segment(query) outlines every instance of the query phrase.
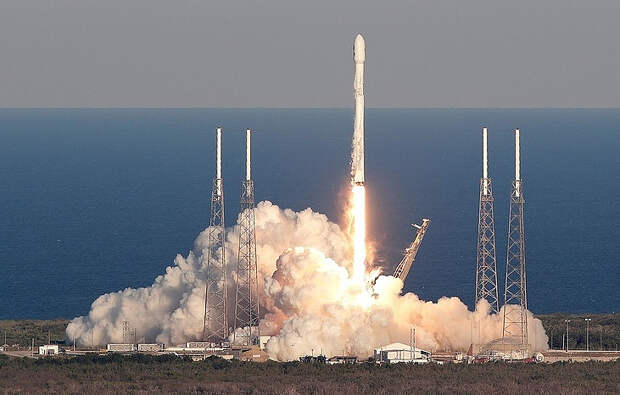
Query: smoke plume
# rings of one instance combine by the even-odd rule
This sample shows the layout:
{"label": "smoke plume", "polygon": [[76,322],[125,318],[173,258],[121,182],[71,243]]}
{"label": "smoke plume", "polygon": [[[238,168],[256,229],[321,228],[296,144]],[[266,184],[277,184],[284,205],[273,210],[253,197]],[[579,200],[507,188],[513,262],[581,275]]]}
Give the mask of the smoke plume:
{"label": "smoke plume", "polygon": [[[273,335],[267,345],[267,351],[273,359],[284,361],[308,354],[322,352],[327,355],[351,354],[361,356],[371,355],[374,348],[394,342],[408,343],[410,327],[415,326],[418,347],[430,350],[446,349],[466,351],[471,343],[485,343],[501,336],[502,314],[491,315],[489,305],[482,300],[473,313],[457,297],[444,297],[436,302],[422,301],[413,292],[401,296],[402,281],[391,276],[380,275],[374,283],[363,284],[352,278],[352,254],[350,241],[345,233],[324,215],[308,209],[298,212],[281,208],[267,201],[258,204],[256,210],[256,232],[261,312],[263,316],[260,325],[261,334]],[[158,276],[150,287],[124,290],[103,295],[95,300],[88,315],[72,319],[66,330],[68,339],[84,345],[123,342],[123,322],[128,321],[131,327],[136,329],[138,341],[178,344],[193,340],[199,340],[202,334],[205,280],[208,242],[208,228],[198,236],[192,250],[184,257],[178,254],[172,266],[166,268],[165,274]],[[547,338],[541,323],[529,313],[529,339],[536,351],[546,348]],[[238,226],[227,230],[227,266],[231,272],[235,268],[238,243]]]}

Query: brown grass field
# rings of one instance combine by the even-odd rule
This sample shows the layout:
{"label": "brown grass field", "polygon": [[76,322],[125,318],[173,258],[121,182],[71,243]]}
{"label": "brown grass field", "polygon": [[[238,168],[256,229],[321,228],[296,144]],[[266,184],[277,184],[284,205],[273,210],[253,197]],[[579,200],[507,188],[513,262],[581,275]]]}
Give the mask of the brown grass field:
{"label": "brown grass field", "polygon": [[321,393],[340,394],[363,393],[452,393],[456,394],[535,393],[539,394],[620,393],[620,362],[598,363],[515,364],[495,363],[480,365],[407,365],[403,364],[380,366],[375,364],[341,365],[305,364],[299,362],[277,363],[228,362],[215,357],[198,363],[171,356],[154,357],[143,355],[126,356],[108,355],[58,359],[10,358],[0,355],[0,390],[4,393],[195,393],[219,394],[234,393],[269,393],[274,394]]}
{"label": "brown grass field", "polygon": [[[492,363],[483,365],[401,365],[381,366],[370,364],[332,366],[294,362],[276,363],[229,362],[215,358],[202,362],[194,362],[172,356],[155,357],[144,355],[123,356],[119,355],[50,358],[38,360],[27,358],[11,358],[0,354],[0,393],[60,393],[64,394],[103,393],[203,393],[211,394],[246,393],[296,394],[300,393],[335,394],[368,393],[451,393],[457,394],[534,393],[541,394],[620,393],[620,362],[555,363],[549,364]],[[578,315],[555,314],[540,316],[548,333],[555,332],[554,343],[558,347],[565,327],[564,319],[571,319],[569,344],[571,348],[585,348],[585,329],[581,328],[584,317],[591,317],[590,338],[591,349],[598,349],[601,341],[603,349],[614,349],[620,341],[620,314]],[[63,342],[67,320],[0,320],[0,343],[7,334],[7,343],[29,346],[33,337],[36,345],[47,343],[48,337],[54,342]]]}

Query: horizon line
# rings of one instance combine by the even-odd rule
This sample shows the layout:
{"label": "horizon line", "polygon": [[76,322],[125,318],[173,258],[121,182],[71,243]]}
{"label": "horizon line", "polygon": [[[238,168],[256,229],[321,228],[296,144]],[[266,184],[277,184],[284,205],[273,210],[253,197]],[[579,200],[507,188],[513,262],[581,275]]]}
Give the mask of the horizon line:
{"label": "horizon line", "polygon": [[[31,107],[4,107],[0,106],[0,111],[3,110],[173,110],[177,109],[194,110],[352,110],[354,107],[342,107],[338,106],[330,107],[316,107],[312,106],[304,107],[280,107],[276,106],[270,107],[266,106],[246,107],[229,107],[225,106],[221,107],[179,106],[161,107],[163,106],[91,106],[79,107],[75,106],[43,107],[39,107],[35,106]],[[366,109],[379,110],[620,110],[620,106],[616,107],[611,106],[607,107],[510,107],[443,107],[439,106],[435,107],[426,107],[382,106],[368,107],[367,105]]]}

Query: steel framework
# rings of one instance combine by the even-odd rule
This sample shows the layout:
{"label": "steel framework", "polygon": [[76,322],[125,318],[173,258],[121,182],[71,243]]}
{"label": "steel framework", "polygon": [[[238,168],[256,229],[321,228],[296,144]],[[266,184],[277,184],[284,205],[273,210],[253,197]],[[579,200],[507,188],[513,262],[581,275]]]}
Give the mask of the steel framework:
{"label": "steel framework", "polygon": [[203,331],[202,337],[204,341],[219,342],[228,340],[226,259],[225,252],[226,248],[225,233],[225,214],[223,180],[221,174],[221,128],[218,127],[216,137],[217,152],[216,157],[216,176],[213,181],[212,187],[209,228],[208,233],[207,263],[204,308]]}
{"label": "steel framework", "polygon": [[127,321],[123,321],[122,324],[123,340],[123,344],[127,344],[129,341],[130,337],[130,333],[129,322]]}
{"label": "steel framework", "polygon": [[233,343],[238,344],[253,345],[258,344],[259,336],[259,315],[260,307],[258,289],[258,279],[256,245],[255,226],[255,211],[254,186],[250,171],[250,160],[251,148],[250,131],[249,128],[246,132],[246,179],[242,181],[241,196],[241,210],[239,224],[239,241],[237,275],[237,282],[235,316],[235,329]]}
{"label": "steel framework", "polygon": [[497,282],[495,226],[494,219],[494,201],[491,184],[491,178],[488,177],[487,134],[487,129],[483,127],[483,176],[480,181],[479,213],[478,220],[477,254],[476,265],[476,274],[475,305],[482,299],[487,300],[491,307],[491,313],[498,313],[499,309],[499,303]]}
{"label": "steel framework", "polygon": [[411,268],[412,264],[415,259],[424,236],[430,223],[430,219],[423,219],[421,225],[414,224],[413,226],[417,229],[416,236],[414,240],[406,250],[405,255],[395,270],[393,276],[400,279],[404,282]]}
{"label": "steel framework", "polygon": [[[480,191],[477,248],[476,281],[475,303],[477,304],[481,299],[485,299],[490,303],[492,313],[497,313],[499,310],[499,302],[497,284],[496,255],[495,241],[494,204],[490,178],[482,178],[480,184]],[[485,183],[488,194],[484,194]]]}
{"label": "steel framework", "polygon": [[527,315],[527,297],[525,251],[524,210],[523,183],[520,177],[520,160],[519,131],[518,128],[515,132],[515,179],[513,180],[510,201],[510,210],[508,228],[506,270],[505,281],[503,329],[502,337],[504,344],[511,344],[514,350],[529,353]]}

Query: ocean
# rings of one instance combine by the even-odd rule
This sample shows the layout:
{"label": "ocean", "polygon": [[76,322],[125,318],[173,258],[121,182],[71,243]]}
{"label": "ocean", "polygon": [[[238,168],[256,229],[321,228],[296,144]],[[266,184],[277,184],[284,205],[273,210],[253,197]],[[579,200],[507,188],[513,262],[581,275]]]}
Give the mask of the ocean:
{"label": "ocean", "polygon": [[[223,126],[223,170],[228,226],[236,221],[243,168],[245,127],[253,128],[253,174],[257,201],[269,200],[283,208],[299,210],[309,207],[326,215],[333,221],[341,224],[348,181],[353,109],[0,109],[0,318],[70,318],[88,313],[90,304],[102,293],[148,285],[171,264],[177,254],[187,255],[197,234],[208,225],[210,190],[214,171],[215,126]],[[513,171],[513,128],[521,128],[529,309],[536,313],[565,312],[617,312],[620,308],[620,204],[620,109],[368,109],[366,113],[366,176],[369,238],[377,248],[377,261],[391,271],[414,236],[412,224],[429,217],[432,222],[404,288],[427,300],[456,295],[472,307],[474,294],[477,216],[481,167],[481,126],[489,127],[490,171],[494,193],[500,294],[503,290],[509,194]]]}

